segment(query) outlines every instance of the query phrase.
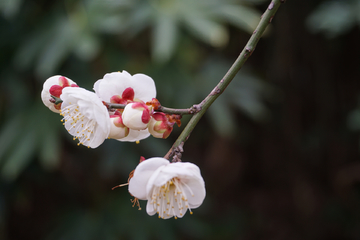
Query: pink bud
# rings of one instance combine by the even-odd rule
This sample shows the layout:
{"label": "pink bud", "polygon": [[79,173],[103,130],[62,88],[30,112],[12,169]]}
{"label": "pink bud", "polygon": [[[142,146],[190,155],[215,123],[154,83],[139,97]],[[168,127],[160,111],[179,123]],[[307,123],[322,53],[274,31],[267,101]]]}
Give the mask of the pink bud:
{"label": "pink bud", "polygon": [[63,87],[62,87],[59,85],[52,85],[50,89],[49,88],[49,93],[54,96],[58,98],[60,98],[60,96],[62,92]]}
{"label": "pink bud", "polygon": [[72,80],[62,76],[57,75],[49,78],[44,82],[43,89],[41,93],[41,97],[44,104],[51,110],[58,113],[61,108],[61,103],[56,104],[53,102],[48,100],[53,98],[50,97],[52,95],[58,98],[60,98],[61,93],[62,95],[62,90],[66,87],[78,87],[75,82],[72,81]]}
{"label": "pink bud", "polygon": [[148,129],[151,135],[157,138],[162,138],[164,139],[168,137],[172,131],[173,129],[173,124],[175,123],[170,123],[167,118],[165,114],[161,112],[157,112],[153,114],[151,119],[150,120],[148,125]]}

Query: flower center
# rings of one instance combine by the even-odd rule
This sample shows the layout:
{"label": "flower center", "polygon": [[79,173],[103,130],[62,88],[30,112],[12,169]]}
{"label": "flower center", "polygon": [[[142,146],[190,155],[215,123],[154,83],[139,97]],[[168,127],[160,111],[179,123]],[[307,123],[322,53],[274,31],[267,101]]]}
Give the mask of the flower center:
{"label": "flower center", "polygon": [[186,212],[188,208],[191,215],[192,212],[188,202],[188,199],[184,190],[185,186],[193,197],[194,195],[189,186],[185,183],[181,181],[177,178],[173,178],[160,187],[154,187],[152,194],[151,203],[158,214],[159,218],[163,218],[173,216],[177,219],[177,216],[182,217]]}
{"label": "flower center", "polygon": [[88,118],[81,113],[79,109],[79,106],[75,105],[70,105],[60,110],[60,115],[63,116],[62,122],[64,121],[63,125],[65,125],[65,127],[72,136],[74,136],[73,140],[78,139],[79,139],[79,141],[78,145],[83,144],[89,147],[93,139],[91,139],[92,136],[96,127],[96,121]]}

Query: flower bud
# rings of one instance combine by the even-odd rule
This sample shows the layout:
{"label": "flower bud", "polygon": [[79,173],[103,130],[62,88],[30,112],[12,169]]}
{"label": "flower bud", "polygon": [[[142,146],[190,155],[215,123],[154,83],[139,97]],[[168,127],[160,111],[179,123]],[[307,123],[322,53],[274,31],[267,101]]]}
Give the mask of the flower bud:
{"label": "flower bud", "polygon": [[148,106],[143,103],[139,102],[134,102],[126,105],[123,112],[122,116],[123,124],[129,128],[135,130],[142,130],[146,129],[150,120],[150,110]]}
{"label": "flower bud", "polygon": [[172,132],[174,123],[170,123],[167,118],[165,114],[161,112],[157,112],[153,114],[151,119],[150,120],[148,125],[148,129],[151,135],[157,138],[161,138],[166,139],[170,134]]}
{"label": "flower bud", "polygon": [[68,78],[58,75],[49,78],[45,81],[43,85],[43,89],[41,93],[41,97],[44,104],[46,106],[52,111],[58,113],[60,112],[61,107],[61,103],[55,104],[51,95],[56,97],[59,98],[62,93],[62,90],[66,87],[78,87],[75,82]]}
{"label": "flower bud", "polygon": [[122,120],[121,113],[117,111],[116,110],[115,114],[110,116],[110,120],[111,124],[110,125],[110,129],[109,138],[118,139],[124,138],[125,137],[129,135],[129,128],[124,125]]}

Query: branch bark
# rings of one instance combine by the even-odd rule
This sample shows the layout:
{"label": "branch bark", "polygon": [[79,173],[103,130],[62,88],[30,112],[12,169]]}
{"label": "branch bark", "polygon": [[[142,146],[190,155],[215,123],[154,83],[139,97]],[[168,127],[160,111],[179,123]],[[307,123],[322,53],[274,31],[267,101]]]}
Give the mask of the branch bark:
{"label": "branch bark", "polygon": [[225,75],[205,99],[196,107],[200,110],[194,114],[180,135],[166,155],[165,154],[164,158],[169,159],[175,152],[178,147],[183,145],[184,143],[189,137],[192,131],[201,118],[214,101],[221,95],[244,64],[254,51],[257,44],[260,39],[266,28],[271,22],[274,16],[281,4],[285,2],[284,0],[272,0],[268,7],[262,16],[258,25],[244,48],[238,57]]}

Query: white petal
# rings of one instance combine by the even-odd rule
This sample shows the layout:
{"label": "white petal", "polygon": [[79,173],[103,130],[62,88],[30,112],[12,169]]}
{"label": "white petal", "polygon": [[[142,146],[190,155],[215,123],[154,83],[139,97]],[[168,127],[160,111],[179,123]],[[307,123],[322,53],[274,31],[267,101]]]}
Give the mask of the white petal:
{"label": "white petal", "polygon": [[163,168],[160,168],[153,173],[148,182],[146,189],[148,199],[151,198],[152,190],[154,186],[158,187],[162,186],[172,178],[178,178],[181,183],[183,183],[183,187],[185,194],[187,197],[191,208],[196,208],[201,205],[204,199],[206,194],[204,181],[201,176],[199,168],[194,164],[185,162],[180,162],[176,163],[172,163]]}
{"label": "white petal", "polygon": [[134,176],[130,179],[129,184],[129,192],[134,196],[140,199],[145,200],[146,198],[146,186],[147,184],[149,179],[155,171],[163,166],[169,165],[169,161],[163,158],[151,158],[139,163],[139,164],[136,168],[134,174]]}
{"label": "white petal", "polygon": [[153,100],[151,99],[156,97],[156,89],[155,84],[152,78],[146,75],[142,74],[135,74],[134,76],[133,74],[133,79],[135,95],[134,99],[139,99],[145,102],[146,102]]}
{"label": "white petal", "polygon": [[142,118],[143,112],[144,110],[140,108],[134,108],[131,106],[135,103],[130,103],[126,105],[122,114],[123,124],[131,129],[136,130],[143,130],[147,128],[148,123],[143,123]]}
{"label": "white petal", "polygon": [[205,184],[200,172],[200,169],[194,164],[186,162],[179,162],[175,163],[169,164],[166,168],[162,170],[162,173],[166,173],[170,175],[176,174],[176,177],[185,185],[184,190],[188,198],[190,204],[193,209],[201,205],[204,199],[206,194],[205,189]]}
{"label": "white petal", "polygon": [[[48,100],[52,99],[51,95],[49,92],[50,88],[54,85],[59,85],[59,78],[63,76],[60,75],[56,75],[49,78],[44,82],[43,87],[41,94],[41,98],[45,106],[47,106],[50,110],[57,113],[61,112],[54,107],[54,103],[53,103]],[[72,84],[76,84],[75,82],[70,79],[66,77],[65,77],[69,82],[70,86]]]}
{"label": "white petal", "polygon": [[117,139],[118,141],[129,142],[133,142],[142,140],[150,136],[148,129],[142,130],[136,130],[130,129],[129,134],[127,137],[119,139]]}
{"label": "white petal", "polygon": [[115,72],[106,74],[103,78],[94,83],[94,89],[96,93],[103,101],[110,102],[110,98],[115,95],[119,95],[121,97],[124,90],[129,87],[133,88],[135,94],[134,97],[135,100],[140,100],[146,102],[150,101],[156,97],[156,89],[155,84],[152,78],[146,75],[142,74],[136,74],[132,77],[128,72],[125,71],[121,72]]}
{"label": "white petal", "polygon": [[148,201],[147,202],[146,210],[148,214],[148,215],[152,216],[152,215],[156,214],[157,211],[154,208],[153,203],[152,205],[150,200]]}
{"label": "white petal", "polygon": [[166,182],[175,177],[182,179],[198,178],[197,172],[193,170],[199,167],[191,163],[187,163],[179,162],[177,163],[173,163],[168,166],[160,172],[158,173],[159,175],[158,176],[154,176],[154,181],[150,184],[154,184],[156,186],[161,186],[165,184]]}
{"label": "white petal", "polygon": [[[69,132],[69,133],[75,137],[83,138],[81,143],[86,146],[93,148],[98,147],[108,137],[110,130],[110,118],[106,107],[102,103],[102,102],[95,93],[91,92],[79,87],[73,88],[64,88],[60,97],[63,101],[62,106],[62,113],[64,117],[68,117],[69,121],[65,121],[65,127]],[[69,111],[66,109],[74,109],[78,107],[77,111],[82,114],[80,117],[82,121],[78,120],[74,121],[70,114],[77,114],[73,111]],[[91,131],[85,131],[88,127],[90,126]],[[81,137],[82,133],[84,133],[86,137]]]}
{"label": "white petal", "polygon": [[43,89],[41,93],[41,98],[45,106],[49,108],[52,111],[56,113],[57,113],[61,112],[54,107],[54,103],[50,102],[50,99],[52,99],[51,95],[48,90]]}

